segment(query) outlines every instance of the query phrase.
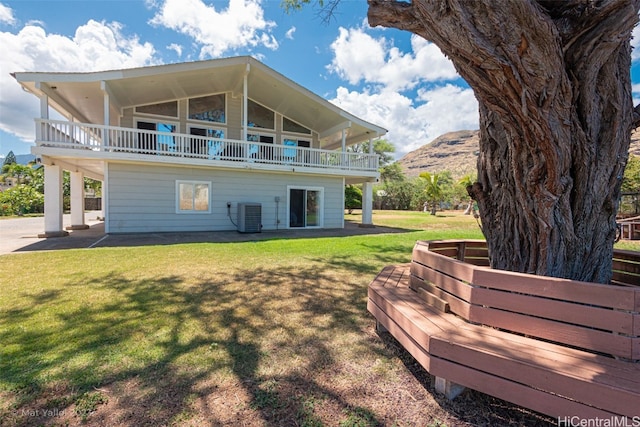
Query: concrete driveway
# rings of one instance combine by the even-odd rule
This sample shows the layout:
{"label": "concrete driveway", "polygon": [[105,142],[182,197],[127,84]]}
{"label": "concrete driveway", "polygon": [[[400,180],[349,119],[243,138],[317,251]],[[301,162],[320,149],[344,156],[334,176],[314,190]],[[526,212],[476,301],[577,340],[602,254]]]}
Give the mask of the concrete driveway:
{"label": "concrete driveway", "polygon": [[[87,247],[105,236],[103,222],[96,219],[100,212],[87,211],[85,215],[85,223],[91,227],[88,230],[72,231],[69,237],[48,239],[40,238],[36,236],[44,231],[44,217],[37,217],[0,219],[0,255],[17,251],[42,250],[66,248]],[[65,227],[71,224],[70,215],[63,215],[63,223]],[[69,240],[66,244],[62,241]]]}
{"label": "concrete driveway", "polygon": [[[44,217],[30,218],[0,219],[0,255],[17,252],[105,247],[124,247],[154,245],[165,245],[185,243],[255,241],[259,240],[334,237],[369,234],[400,233],[414,230],[385,227],[364,228],[355,223],[346,221],[344,229],[286,229],[275,231],[271,230],[260,233],[240,233],[236,231],[176,232],[164,233],[104,234],[104,222],[96,220],[100,211],[90,211],[85,214],[85,223],[91,227],[85,230],[69,231],[70,236],[44,239],[36,236],[44,231]],[[65,227],[70,225],[70,215],[64,215],[63,222]]]}

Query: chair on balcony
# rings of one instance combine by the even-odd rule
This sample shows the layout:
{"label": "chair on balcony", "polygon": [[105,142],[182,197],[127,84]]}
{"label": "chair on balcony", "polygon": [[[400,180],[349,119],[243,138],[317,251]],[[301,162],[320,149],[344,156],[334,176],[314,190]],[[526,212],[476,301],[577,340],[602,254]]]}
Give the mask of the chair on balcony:
{"label": "chair on balcony", "polygon": [[283,160],[286,164],[290,164],[294,162],[296,160],[297,150],[297,141],[290,140],[286,139],[285,141],[284,139],[283,145],[287,147],[295,147],[293,148],[285,148],[283,151]]}
{"label": "chair on balcony", "polygon": [[222,154],[224,150],[224,145],[223,141],[209,140],[207,144],[208,150],[208,159],[211,160],[215,159],[216,160],[220,160]]}

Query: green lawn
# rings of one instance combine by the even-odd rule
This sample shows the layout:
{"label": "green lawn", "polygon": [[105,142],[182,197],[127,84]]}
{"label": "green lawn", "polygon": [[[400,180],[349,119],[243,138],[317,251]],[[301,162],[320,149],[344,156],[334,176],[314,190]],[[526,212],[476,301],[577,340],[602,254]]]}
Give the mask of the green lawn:
{"label": "green lawn", "polygon": [[[209,419],[221,424],[272,425],[371,425],[428,425],[427,420],[457,423],[460,415],[425,392],[398,357],[398,351],[373,333],[373,320],[366,311],[366,286],[384,265],[408,262],[414,242],[419,239],[482,238],[474,218],[458,215],[429,216],[423,213],[375,212],[374,223],[401,228],[397,233],[333,238],[276,240],[236,243],[211,243],[123,248],[106,248],[13,254],[0,257],[0,425],[49,425],[97,420],[110,425],[134,425],[147,422],[178,425],[194,425]],[[412,405],[410,398],[392,407],[380,406],[380,399],[399,388],[426,400]]]}

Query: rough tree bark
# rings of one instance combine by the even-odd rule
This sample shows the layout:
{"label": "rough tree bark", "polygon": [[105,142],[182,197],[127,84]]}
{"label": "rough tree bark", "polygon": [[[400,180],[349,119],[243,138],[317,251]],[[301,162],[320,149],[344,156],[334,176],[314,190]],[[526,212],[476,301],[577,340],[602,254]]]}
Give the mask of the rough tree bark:
{"label": "rough tree bark", "polygon": [[453,62],[457,70],[473,89],[480,106],[480,154],[478,162],[478,179],[469,192],[477,200],[493,268],[603,283],[610,281],[616,225],[615,219],[634,118],[630,83],[631,33],[638,20],[639,0],[584,1],[572,0],[414,0],[410,3],[385,0],[369,0],[369,25],[392,27],[413,32],[435,43]]}

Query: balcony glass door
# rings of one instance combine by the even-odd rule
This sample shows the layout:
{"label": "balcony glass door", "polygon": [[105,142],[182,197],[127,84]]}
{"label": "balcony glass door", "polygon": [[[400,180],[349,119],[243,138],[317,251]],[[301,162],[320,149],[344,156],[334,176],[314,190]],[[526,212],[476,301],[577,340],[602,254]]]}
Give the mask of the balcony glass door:
{"label": "balcony glass door", "polygon": [[323,188],[295,188],[289,187],[289,226],[292,228],[307,228],[322,227],[322,210]]}

